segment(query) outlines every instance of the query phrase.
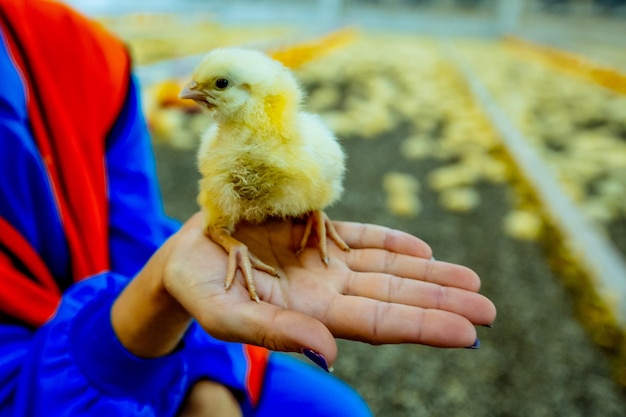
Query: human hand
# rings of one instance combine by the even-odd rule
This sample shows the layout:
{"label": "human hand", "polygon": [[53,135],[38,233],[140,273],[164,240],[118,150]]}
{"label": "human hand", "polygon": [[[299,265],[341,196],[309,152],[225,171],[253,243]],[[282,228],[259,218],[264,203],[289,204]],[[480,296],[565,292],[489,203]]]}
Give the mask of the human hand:
{"label": "human hand", "polygon": [[260,303],[251,302],[240,272],[230,290],[224,290],[227,254],[203,234],[200,215],[195,215],[165,244],[167,255],[164,265],[163,282],[168,292],[211,334],[220,339],[264,346],[272,350],[301,352],[310,349],[321,354],[332,364],[337,356],[335,337],[362,341],[374,344],[397,343],[417,343],[442,347],[462,347],[472,345],[476,339],[475,325],[489,325],[494,321],[496,313],[493,303],[478,293],[480,281],[474,271],[462,266],[431,260],[431,249],[422,241],[407,234],[382,227],[355,223],[336,223],[337,230],[353,250],[344,252],[331,243],[329,247],[330,262],[327,267],[321,260],[316,247],[308,247],[297,257],[294,250],[302,234],[303,226],[287,221],[270,221],[260,225],[241,224],[234,235],[261,259],[280,270],[281,279],[254,270]]}

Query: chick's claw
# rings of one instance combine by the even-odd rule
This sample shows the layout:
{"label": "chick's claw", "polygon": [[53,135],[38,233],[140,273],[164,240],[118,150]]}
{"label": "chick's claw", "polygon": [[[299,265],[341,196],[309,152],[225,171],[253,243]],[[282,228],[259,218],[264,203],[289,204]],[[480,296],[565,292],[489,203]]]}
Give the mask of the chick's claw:
{"label": "chick's claw", "polygon": [[350,248],[339,235],[334,226],[326,214],[320,210],[315,210],[309,214],[302,239],[297,252],[298,256],[306,247],[314,224],[318,239],[318,245],[322,261],[327,265],[329,261],[326,237],[329,237],[336,243],[339,248],[345,251],[349,251]]}
{"label": "chick's claw", "polygon": [[272,267],[263,262],[252,254],[250,254],[246,245],[240,243],[232,246],[229,253],[228,267],[225,282],[225,289],[228,290],[234,281],[237,269],[241,269],[250,297],[253,301],[260,302],[256,289],[256,285],[254,280],[252,268],[259,270],[278,277],[277,271]]}
{"label": "chick's claw", "polygon": [[219,227],[208,227],[207,234],[212,240],[220,245],[229,254],[225,284],[226,291],[231,287],[236,275],[237,269],[241,269],[251,299],[256,302],[260,302],[257,292],[252,269],[256,269],[267,273],[274,276],[279,277],[277,270],[271,266],[266,264],[257,257],[250,253],[247,246],[231,236],[229,232],[225,228]]}

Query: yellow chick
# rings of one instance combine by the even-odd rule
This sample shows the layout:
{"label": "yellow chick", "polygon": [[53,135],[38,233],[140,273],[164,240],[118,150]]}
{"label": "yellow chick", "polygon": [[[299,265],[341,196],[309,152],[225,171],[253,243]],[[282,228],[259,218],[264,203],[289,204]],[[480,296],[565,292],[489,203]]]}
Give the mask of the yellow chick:
{"label": "yellow chick", "polygon": [[192,79],[180,93],[180,98],[192,99],[209,112],[215,121],[203,135],[198,154],[198,164],[201,175],[198,202],[203,211],[205,233],[229,253],[229,258],[225,287],[230,289],[238,267],[242,271],[251,299],[259,301],[254,282],[252,268],[278,276],[277,270],[250,253],[245,245],[230,235],[240,221],[259,223],[269,218],[307,218],[304,235],[298,249],[298,254],[306,246],[314,225],[319,238],[319,249],[323,262],[328,263],[326,236],[330,237],[342,250],[349,250],[322,209],[338,200],[343,190],[342,184],[345,168],[345,156],[334,135],[317,116],[300,111],[303,95],[293,74],[280,63],[257,51],[235,48],[213,50],[203,60],[193,74]]}

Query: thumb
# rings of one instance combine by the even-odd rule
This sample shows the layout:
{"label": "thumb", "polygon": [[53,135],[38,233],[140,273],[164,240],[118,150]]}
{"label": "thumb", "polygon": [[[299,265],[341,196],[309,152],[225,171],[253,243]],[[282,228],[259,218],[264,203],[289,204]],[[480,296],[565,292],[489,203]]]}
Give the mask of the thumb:
{"label": "thumb", "polygon": [[213,314],[205,320],[200,317],[196,316],[197,322],[210,334],[218,339],[262,346],[275,351],[295,352],[300,353],[308,349],[322,355],[329,365],[333,364],[337,356],[337,346],[333,335],[321,322],[307,315],[291,310],[284,309],[268,303],[263,302],[257,303],[246,301],[235,305],[230,304],[221,314]]}

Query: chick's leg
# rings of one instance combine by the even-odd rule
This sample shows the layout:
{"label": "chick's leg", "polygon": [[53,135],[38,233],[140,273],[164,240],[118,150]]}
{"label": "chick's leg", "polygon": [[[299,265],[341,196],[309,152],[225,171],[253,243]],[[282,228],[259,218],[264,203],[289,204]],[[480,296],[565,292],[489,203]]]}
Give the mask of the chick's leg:
{"label": "chick's leg", "polygon": [[338,233],[327,215],[322,210],[315,210],[310,213],[307,220],[304,233],[297,252],[298,254],[303,251],[307,244],[314,225],[318,238],[318,245],[322,261],[327,265],[329,261],[327,245],[327,237],[329,237],[336,243],[338,247],[345,251],[349,251],[351,249],[343,240]]}
{"label": "chick's leg", "polygon": [[254,268],[275,276],[278,276],[276,269],[268,265],[249,252],[246,245],[231,236],[230,232],[226,228],[218,226],[210,226],[206,228],[206,233],[213,241],[221,246],[229,255],[225,285],[225,289],[228,290],[234,281],[237,269],[241,269],[243,275],[249,292],[250,298],[255,301],[260,302],[257,292],[252,270]]}

